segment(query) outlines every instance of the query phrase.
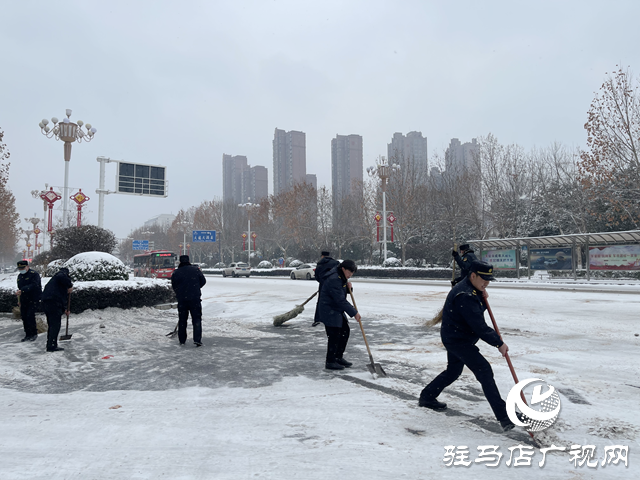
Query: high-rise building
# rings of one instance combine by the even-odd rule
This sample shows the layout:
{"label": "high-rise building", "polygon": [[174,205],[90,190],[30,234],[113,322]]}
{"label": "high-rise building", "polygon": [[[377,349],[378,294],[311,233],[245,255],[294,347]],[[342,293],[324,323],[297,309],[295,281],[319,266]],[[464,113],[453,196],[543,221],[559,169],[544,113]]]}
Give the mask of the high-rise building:
{"label": "high-rise building", "polygon": [[294,131],[287,132],[276,128],[275,130],[273,144],[273,183],[274,195],[285,192],[293,188],[294,184],[298,183],[302,183],[306,181],[306,136],[304,132]]}
{"label": "high-rise building", "polygon": [[469,170],[478,170],[474,157],[478,150],[478,146],[477,139],[473,138],[471,142],[467,142],[463,144],[456,138],[452,138],[445,154],[445,170],[451,173],[455,172],[459,174]]}
{"label": "high-rise building", "polygon": [[306,183],[312,186],[313,186],[314,189],[317,190],[317,178],[316,174],[307,174],[306,177]]}
{"label": "high-rise building", "polygon": [[358,198],[362,197],[363,167],[363,143],[362,136],[353,134],[351,135],[337,135],[331,142],[332,189],[333,204],[335,208],[339,207],[341,201],[344,197],[354,195]]}
{"label": "high-rise building", "polygon": [[428,161],[427,138],[423,137],[422,133],[414,131],[409,133],[405,136],[401,133],[394,133],[391,143],[388,144],[388,158],[390,162],[400,164],[402,168],[406,171],[409,162],[420,171],[426,174],[428,167]]}
{"label": "high-rise building", "polygon": [[248,166],[247,161],[247,157],[239,155],[235,156],[223,154],[223,201],[232,201],[236,203],[243,203],[242,198],[242,176],[244,171]]}
{"label": "high-rise building", "polygon": [[268,171],[266,167],[262,166],[258,166],[252,167],[248,165],[246,156],[235,156],[223,154],[223,200],[237,203],[256,202],[268,196]]}
{"label": "high-rise building", "polygon": [[243,200],[241,203],[249,202],[254,203],[258,203],[264,198],[268,197],[268,169],[263,166],[247,167],[243,172],[242,179],[243,189],[242,194]]}

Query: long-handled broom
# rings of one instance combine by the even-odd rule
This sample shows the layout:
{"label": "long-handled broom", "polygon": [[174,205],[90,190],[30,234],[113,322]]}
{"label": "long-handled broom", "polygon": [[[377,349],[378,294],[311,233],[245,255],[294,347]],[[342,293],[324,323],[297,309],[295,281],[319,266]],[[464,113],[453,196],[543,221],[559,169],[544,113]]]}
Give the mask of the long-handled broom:
{"label": "long-handled broom", "polygon": [[314,298],[318,294],[318,290],[306,300],[302,304],[298,305],[293,309],[283,314],[273,317],[273,326],[281,326],[285,322],[289,320],[294,318],[304,311],[304,305]]}
{"label": "long-handled broom", "polygon": [[68,296],[68,300],[66,312],[66,326],[65,335],[61,335],[59,338],[60,341],[69,340],[72,338],[72,334],[69,334],[68,328],[69,326],[69,317],[70,305],[71,293],[69,293]]}

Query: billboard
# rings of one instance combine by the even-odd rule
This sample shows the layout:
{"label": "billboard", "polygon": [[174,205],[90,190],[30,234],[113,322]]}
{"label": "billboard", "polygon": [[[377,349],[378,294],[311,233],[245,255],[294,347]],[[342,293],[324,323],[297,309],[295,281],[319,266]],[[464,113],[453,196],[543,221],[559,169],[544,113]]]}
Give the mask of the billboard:
{"label": "billboard", "polygon": [[505,270],[516,269],[516,249],[511,250],[483,250],[481,253],[481,260],[492,264],[495,270]]}
{"label": "billboard", "polygon": [[118,163],[116,179],[116,193],[157,197],[167,197],[166,167],[162,166],[140,164],[128,163],[120,161]]}
{"label": "billboard", "polygon": [[563,248],[530,249],[530,268],[533,270],[573,270],[572,257],[572,247],[567,247]]}
{"label": "billboard", "polygon": [[640,270],[640,245],[629,245],[625,246],[589,247],[589,268],[592,270]]}

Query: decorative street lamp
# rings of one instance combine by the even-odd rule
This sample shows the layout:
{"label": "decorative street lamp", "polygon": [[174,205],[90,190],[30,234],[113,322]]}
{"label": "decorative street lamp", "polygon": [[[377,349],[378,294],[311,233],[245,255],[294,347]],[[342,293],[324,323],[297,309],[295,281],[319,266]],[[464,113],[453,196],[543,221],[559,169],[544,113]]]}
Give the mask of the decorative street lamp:
{"label": "decorative street lamp", "polygon": [[384,261],[387,261],[387,223],[391,218],[387,218],[386,209],[386,194],[387,182],[393,172],[398,172],[401,168],[399,164],[395,164],[389,165],[387,159],[384,157],[380,157],[376,162],[376,167],[371,166],[366,169],[367,173],[372,177],[378,176],[381,180],[381,185],[383,204],[383,215],[382,213],[383,228]]}
{"label": "decorative street lamp", "polygon": [[[64,141],[64,149],[65,171],[63,198],[63,227],[67,227],[67,210],[69,193],[68,187],[69,164],[71,156],[71,144],[75,141],[81,143],[82,141],[89,142],[93,139],[97,130],[89,124],[85,124],[80,120],[76,123],[71,122],[70,118],[72,111],[71,109],[66,109],[67,118],[64,118],[60,123],[56,117],[52,117],[51,121],[54,125],[52,129],[48,126],[49,120],[43,119],[39,124],[42,133],[48,138],[53,138]],[[86,133],[80,128],[84,125],[87,131]]]}
{"label": "decorative street lamp", "polygon": [[79,189],[79,192],[75,194],[70,197],[77,205],[77,227],[81,227],[82,210],[83,204],[91,199],[83,193],[81,189]]}
{"label": "decorative street lamp", "polygon": [[43,191],[40,193],[40,197],[48,206],[48,220],[47,231],[50,237],[50,248],[54,247],[53,246],[53,210],[54,203],[63,197],[58,193],[53,191],[53,187],[50,187],[50,191]]}
{"label": "decorative street lamp", "polygon": [[[248,216],[248,230],[245,238],[243,234],[243,239],[249,239],[248,246],[248,261],[249,269],[251,266],[250,260],[251,250],[251,239],[253,238],[255,243],[255,237],[252,237],[251,226],[251,215],[252,211],[260,207],[260,205],[251,203],[246,203],[237,205],[241,208],[245,208],[247,212]],[[255,244],[254,249],[255,251]]]}
{"label": "decorative street lamp", "polygon": [[40,220],[39,218],[34,216],[35,217],[29,218],[25,218],[25,221],[29,222],[33,224],[33,230],[32,230],[35,236],[34,247],[34,256],[38,254],[37,250],[38,242],[38,237],[41,232],[41,231],[37,226]]}

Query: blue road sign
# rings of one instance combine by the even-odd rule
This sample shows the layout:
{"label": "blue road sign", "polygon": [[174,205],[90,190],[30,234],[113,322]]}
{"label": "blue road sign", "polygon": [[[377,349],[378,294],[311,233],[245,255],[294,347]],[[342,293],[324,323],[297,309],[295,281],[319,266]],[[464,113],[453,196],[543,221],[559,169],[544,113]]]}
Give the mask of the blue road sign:
{"label": "blue road sign", "polygon": [[132,249],[135,250],[148,250],[149,248],[149,241],[147,240],[133,240],[132,243]]}
{"label": "blue road sign", "polygon": [[216,231],[206,230],[192,230],[192,242],[216,242]]}

